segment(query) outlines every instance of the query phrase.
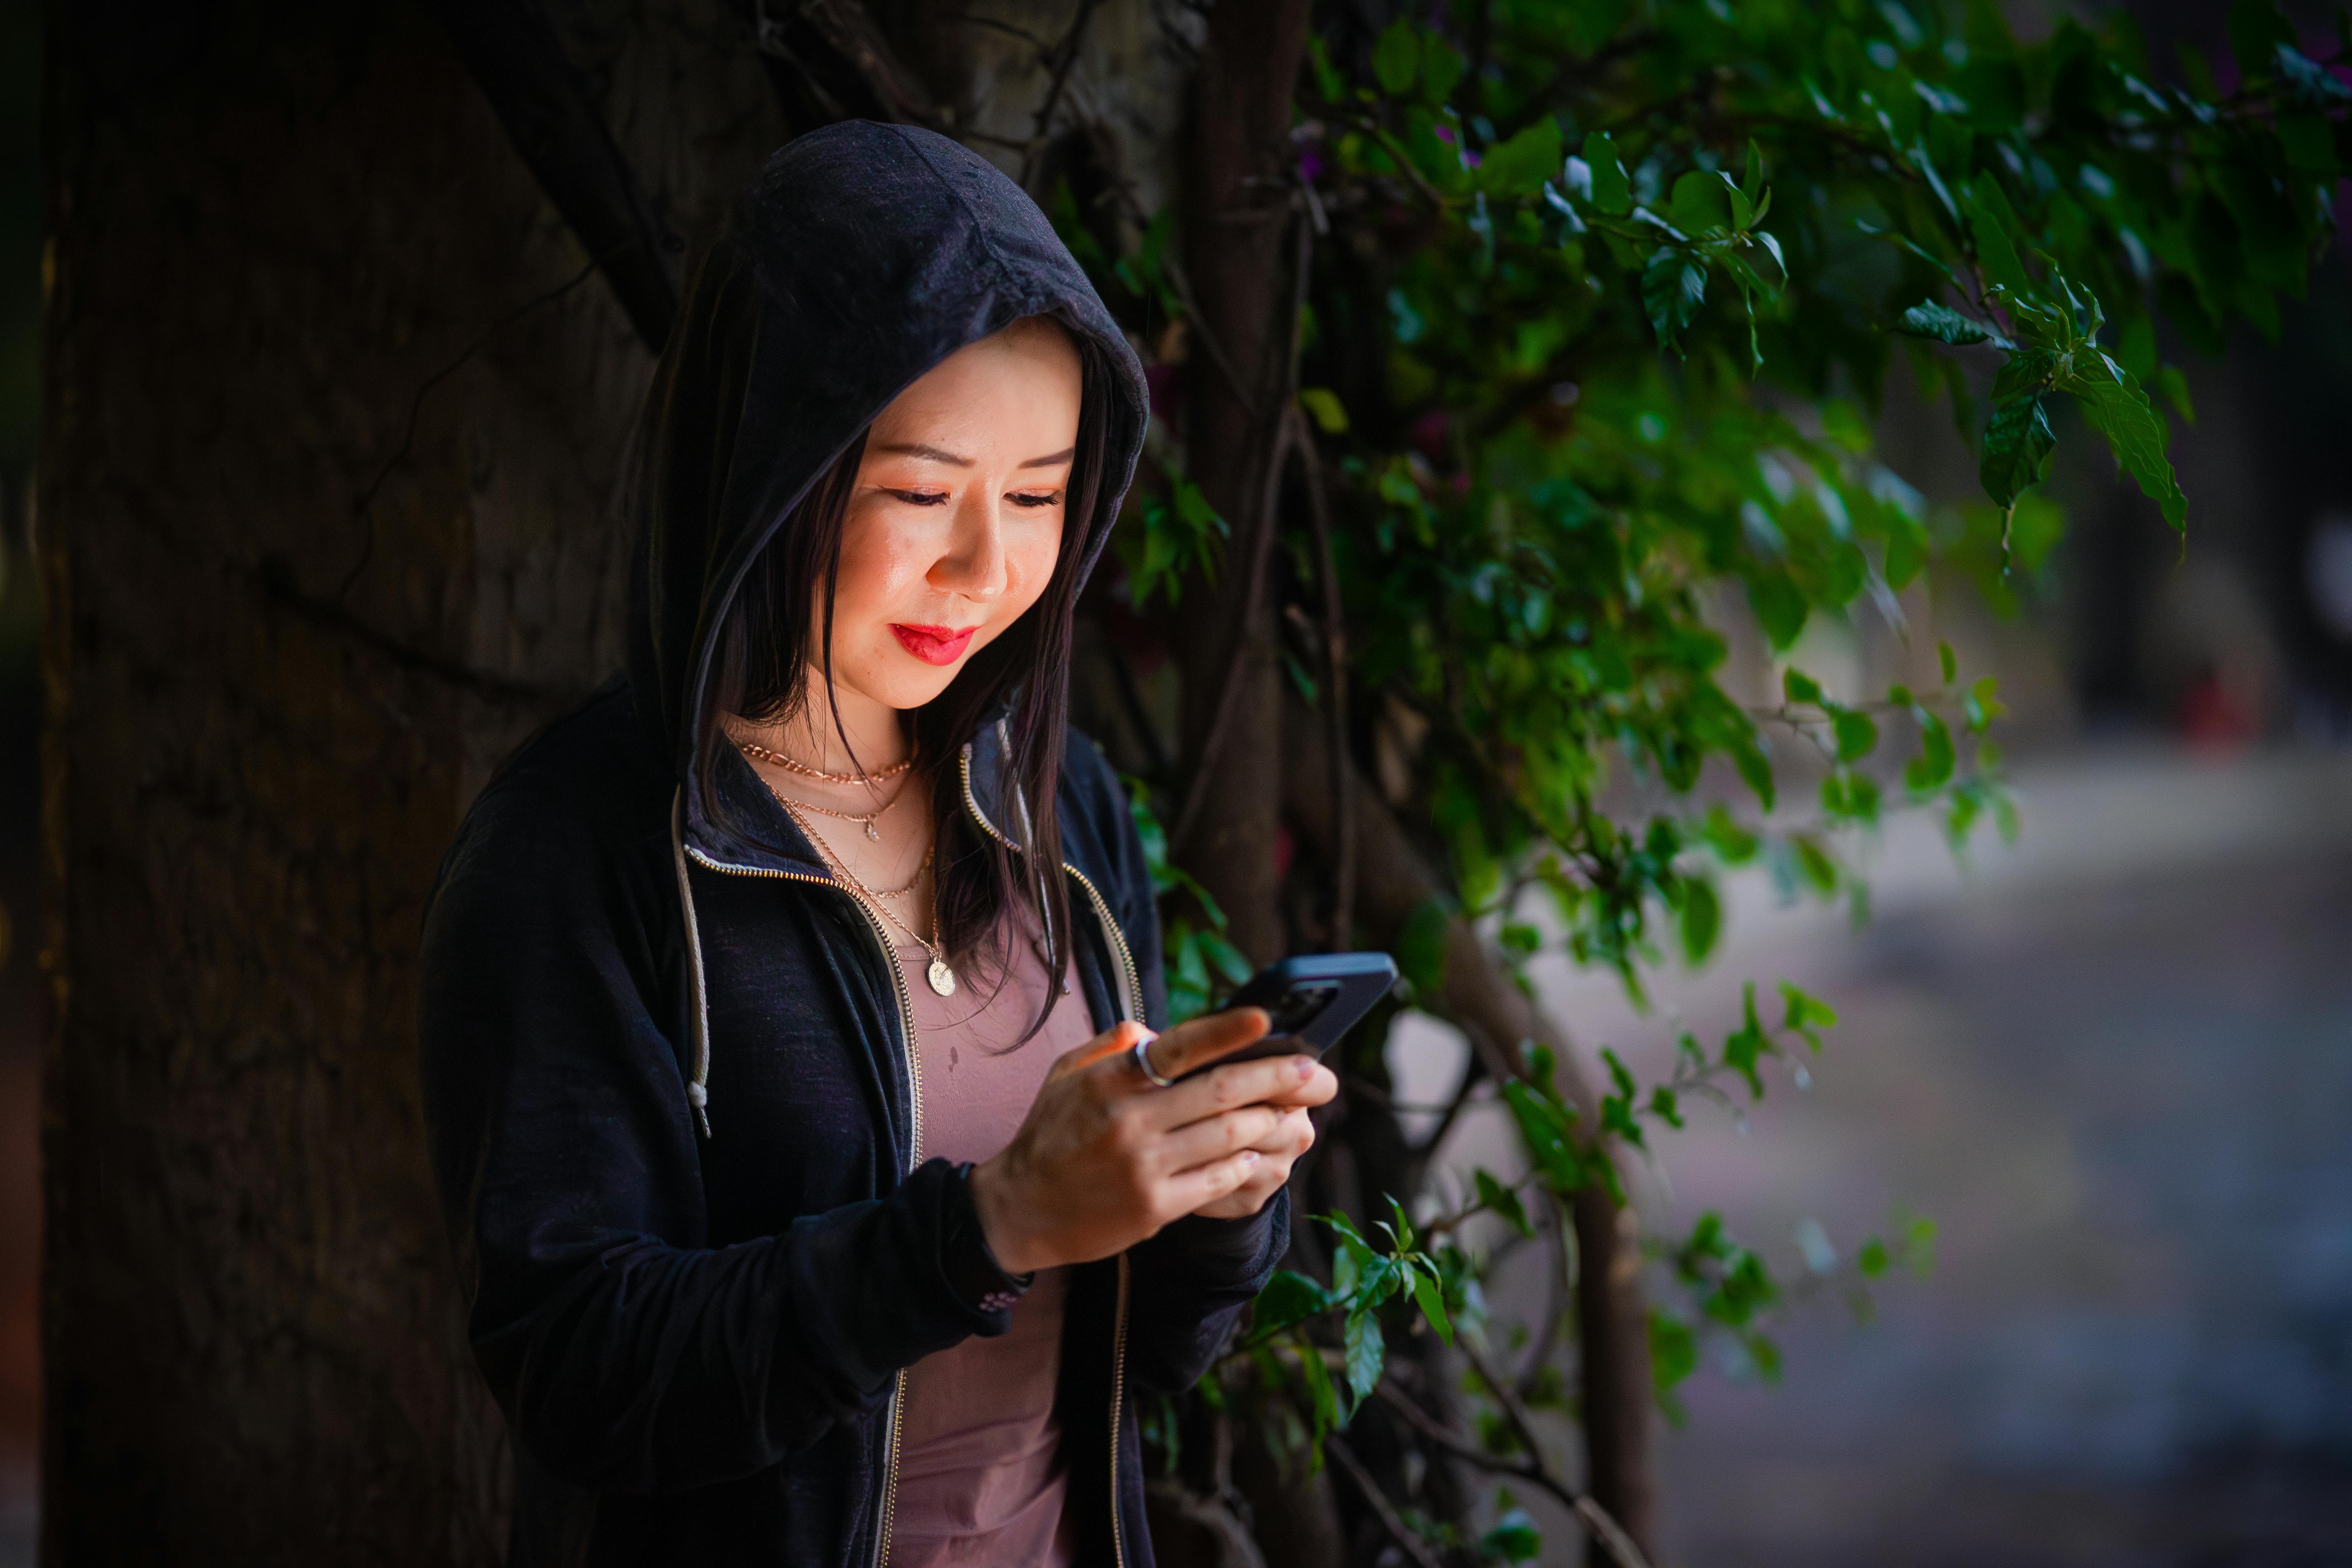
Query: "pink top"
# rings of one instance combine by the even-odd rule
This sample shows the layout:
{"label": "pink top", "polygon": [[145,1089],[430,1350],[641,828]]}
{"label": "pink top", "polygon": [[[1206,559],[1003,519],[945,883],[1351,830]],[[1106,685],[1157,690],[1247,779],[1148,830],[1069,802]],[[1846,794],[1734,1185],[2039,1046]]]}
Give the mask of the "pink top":
{"label": "pink top", "polygon": [[[888,1568],[942,1568],[949,1564],[990,1564],[993,1568],[1069,1568],[1073,1544],[1060,1530],[1066,1479],[1057,1462],[1059,1431],[1054,1411],[1067,1271],[1048,1268],[1012,1309],[1010,1331],[997,1339],[975,1336],[910,1366],[903,1407],[898,1487]],[[1018,1130],[1054,1060],[1094,1036],[1082,994],[1063,994],[1040,1034],[1009,1051],[1034,1016],[1046,984],[1045,965],[1033,946],[1017,942],[1012,974],[994,994],[992,977],[960,975],[956,995],[941,998],[927,984],[928,955],[917,950],[898,952],[913,1003],[921,1106],[921,1157],[979,1162],[1002,1152]]]}

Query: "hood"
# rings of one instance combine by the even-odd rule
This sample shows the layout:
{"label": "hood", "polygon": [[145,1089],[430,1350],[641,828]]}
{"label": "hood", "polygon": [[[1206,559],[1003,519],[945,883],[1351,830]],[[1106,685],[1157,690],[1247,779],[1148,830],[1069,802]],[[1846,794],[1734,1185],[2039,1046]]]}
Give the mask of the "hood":
{"label": "hood", "polygon": [[772,155],[692,278],[639,423],[632,506],[638,535],[631,593],[629,672],[638,714],[672,756],[690,837],[701,837],[693,741],[710,682],[717,632],[746,569],[804,492],[898,392],[957,350],[1029,315],[1050,315],[1102,345],[1113,367],[1105,470],[1081,549],[1081,580],[1097,560],[1133,472],[1148,417],[1148,394],[1137,355],[1035,203],[994,166],[953,141],[913,127],[850,121],[803,136]]}

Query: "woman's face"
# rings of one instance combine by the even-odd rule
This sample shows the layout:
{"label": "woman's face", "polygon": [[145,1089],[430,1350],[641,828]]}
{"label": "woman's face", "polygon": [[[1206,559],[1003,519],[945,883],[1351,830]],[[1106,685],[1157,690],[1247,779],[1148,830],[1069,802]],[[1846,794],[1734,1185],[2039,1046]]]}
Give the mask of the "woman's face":
{"label": "woman's face", "polygon": [[873,421],[847,510],[839,559],[832,650],[836,685],[895,710],[919,708],[944,690],[973,654],[1003,633],[1045,591],[1057,561],[1081,403],[1081,363],[1066,334],[1052,322],[1032,319],[961,349],[907,388]]}

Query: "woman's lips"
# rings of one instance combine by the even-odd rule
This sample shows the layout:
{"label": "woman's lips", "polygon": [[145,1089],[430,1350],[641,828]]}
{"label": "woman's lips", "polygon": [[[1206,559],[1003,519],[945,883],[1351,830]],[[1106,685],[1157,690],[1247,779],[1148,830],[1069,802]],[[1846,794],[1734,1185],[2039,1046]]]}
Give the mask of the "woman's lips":
{"label": "woman's lips", "polygon": [[956,662],[963,654],[978,626],[958,629],[950,627],[892,623],[890,628],[903,647],[914,656],[933,666],[946,666]]}

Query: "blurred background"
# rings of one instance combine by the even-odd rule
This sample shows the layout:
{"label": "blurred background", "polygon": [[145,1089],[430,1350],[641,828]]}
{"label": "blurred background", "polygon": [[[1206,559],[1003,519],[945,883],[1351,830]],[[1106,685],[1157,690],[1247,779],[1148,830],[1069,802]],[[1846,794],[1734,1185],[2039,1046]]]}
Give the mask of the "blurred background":
{"label": "blurred background", "polygon": [[[1704,1106],[1662,1150],[1641,1198],[1659,1229],[1716,1207],[1780,1266],[1801,1274],[1806,1240],[1847,1247],[1901,1207],[1939,1226],[1933,1277],[1889,1283],[1866,1325],[1832,1298],[1799,1304],[1785,1325],[1779,1386],[1713,1370],[1685,1384],[1687,1418],[1667,1445],[1674,1560],[1702,1564],[2352,1564],[2352,273],[2339,251],[2274,342],[2242,337],[2221,362],[2188,360],[2200,416],[2174,453],[2193,509],[2185,552],[2091,441],[2066,441],[2049,490],[2070,512],[2071,533],[2004,618],[1967,582],[1931,579],[1905,598],[1908,642],[1879,620],[1816,628],[1794,658],[1837,690],[1858,691],[1916,673],[1939,637],[2001,681],[2023,835],[2012,847],[1987,834],[1957,860],[1930,823],[1894,823],[1875,849],[1874,918],[1781,899],[1763,879],[1734,888],[1728,942],[1705,973],[1673,977],[1645,1017],[1600,978],[1541,971],[1547,999],[1586,1044],[1663,1063],[1675,1030],[1736,1019],[1741,979],[1796,980],[1843,1016],[1804,1089],[1783,1078],[1742,1116]],[[0,1568],[32,1563],[37,1453],[38,1076],[47,1007],[40,973],[39,598],[28,562],[28,479],[38,413],[40,6],[0,0]],[[1974,473],[1942,410],[1921,407],[1899,371],[1880,429],[1888,462],[1937,502],[1967,497]],[[1460,1052],[1443,1026],[1417,1020],[1393,1042],[1403,1100],[1441,1100]],[[2185,37],[2219,53],[2225,8],[2215,0],[2134,5],[2159,62]],[[1492,1163],[1503,1128],[1482,1111],[1456,1126],[1452,1156]],[[2047,26],[2047,6],[2011,5],[2021,28]]]}

